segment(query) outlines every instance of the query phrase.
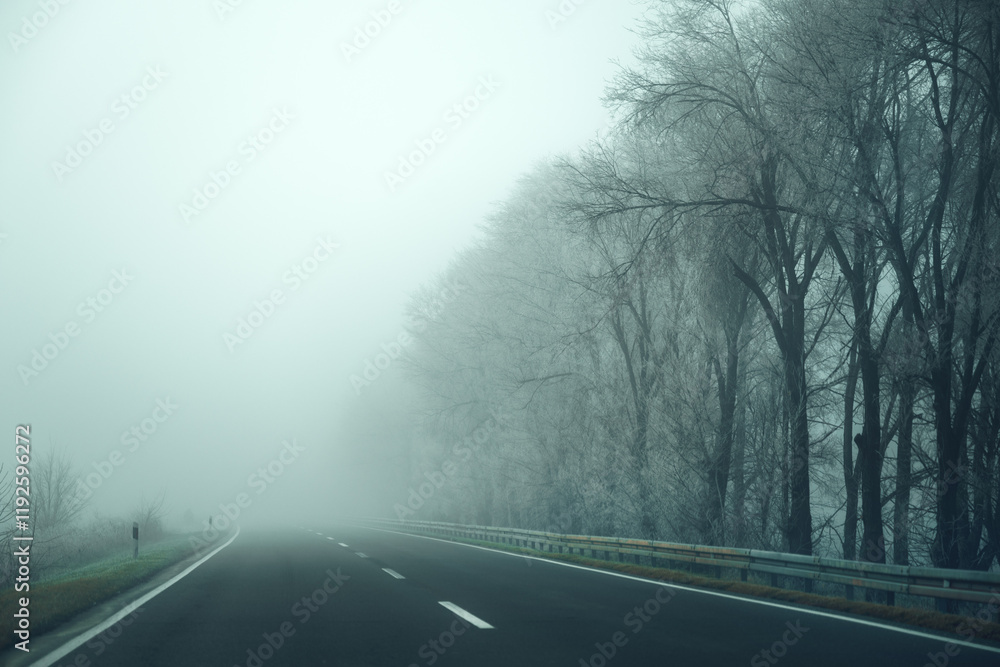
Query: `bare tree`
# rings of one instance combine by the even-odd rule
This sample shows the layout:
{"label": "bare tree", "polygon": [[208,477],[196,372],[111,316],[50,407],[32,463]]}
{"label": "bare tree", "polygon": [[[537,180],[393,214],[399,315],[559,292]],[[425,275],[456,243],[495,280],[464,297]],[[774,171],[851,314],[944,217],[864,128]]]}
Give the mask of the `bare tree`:
{"label": "bare tree", "polygon": [[140,536],[145,536],[145,539],[155,540],[163,534],[163,527],[162,523],[167,511],[165,490],[161,490],[158,494],[149,499],[142,495],[138,506],[132,516],[133,521],[139,524]]}
{"label": "bare tree", "polygon": [[74,521],[81,515],[86,506],[86,501],[77,494],[79,478],[70,460],[63,451],[50,450],[37,459],[32,468],[32,503],[33,527],[44,537],[55,537],[72,526]]}

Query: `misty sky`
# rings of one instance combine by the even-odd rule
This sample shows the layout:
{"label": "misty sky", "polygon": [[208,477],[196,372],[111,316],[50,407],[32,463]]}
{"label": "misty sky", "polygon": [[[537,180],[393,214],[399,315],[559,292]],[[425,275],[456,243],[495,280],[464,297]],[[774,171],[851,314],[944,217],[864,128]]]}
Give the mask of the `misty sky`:
{"label": "misty sky", "polygon": [[[620,0],[586,0],[563,23],[550,24],[559,0],[350,2],[183,0],[143,3],[123,0],[7,1],[0,8],[0,87],[4,94],[0,171],[0,266],[4,284],[0,405],[11,443],[4,465],[12,463],[14,424],[32,423],[36,458],[52,446],[66,451],[83,473],[119,449],[125,460],[92,496],[92,507],[106,514],[129,513],[143,495],[166,489],[170,510],[205,515],[246,488],[249,474],[278,455],[286,438],[305,448],[266,499],[365,512],[378,467],[365,452],[402,407],[393,402],[393,368],[357,398],[349,378],[403,329],[402,310],[410,294],[442,272],[454,254],[474,240],[483,217],[538,160],[580,148],[609,122],[600,98],[615,69],[612,58],[629,63],[638,8]],[[237,336],[237,326],[278,289],[283,299],[245,341]],[[391,6],[399,10],[365,48],[344,51],[364,25]],[[420,143],[435,149],[407,178],[386,179]],[[130,451],[121,433],[156,416],[156,432]],[[38,374],[24,372],[47,343],[56,354]],[[467,99],[474,109],[453,109]]]}

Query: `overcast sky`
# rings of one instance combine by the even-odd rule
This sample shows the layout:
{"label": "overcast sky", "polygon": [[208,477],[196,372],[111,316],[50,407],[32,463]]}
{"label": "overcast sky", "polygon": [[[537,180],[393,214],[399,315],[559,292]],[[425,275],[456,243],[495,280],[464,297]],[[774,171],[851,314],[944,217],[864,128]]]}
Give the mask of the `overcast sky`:
{"label": "overcast sky", "polygon": [[[278,456],[286,439],[302,448],[269,496],[351,509],[375,473],[365,462],[364,422],[394,411],[375,386],[358,397],[349,379],[401,331],[407,296],[442,272],[455,254],[474,240],[484,215],[538,159],[579,149],[609,122],[600,99],[619,59],[629,63],[639,8],[625,0],[371,1],[168,0],[141,3],[123,0],[8,0],[0,6],[0,87],[4,92],[0,172],[0,269],[4,281],[0,410],[12,437],[15,424],[32,423],[36,458],[55,446],[69,454],[81,472],[94,472],[117,450],[119,464],[90,498],[94,509],[110,514],[130,511],[142,495],[166,489],[170,509],[203,515],[247,488],[249,474]],[[144,422],[149,435],[141,442],[121,435]],[[239,331],[241,319],[261,325]]]}

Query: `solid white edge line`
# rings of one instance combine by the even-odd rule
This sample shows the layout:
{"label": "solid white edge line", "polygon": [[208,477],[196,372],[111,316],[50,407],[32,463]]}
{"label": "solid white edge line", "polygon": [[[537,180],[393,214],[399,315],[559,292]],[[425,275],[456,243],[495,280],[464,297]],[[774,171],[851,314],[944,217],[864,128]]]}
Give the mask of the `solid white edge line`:
{"label": "solid white edge line", "polygon": [[494,629],[494,626],[493,626],[467,611],[456,605],[448,601],[439,601],[440,604],[454,613],[458,616],[481,629]]}
{"label": "solid white edge line", "polygon": [[33,667],[48,667],[77,648],[91,638],[103,632],[130,614],[147,602],[180,580],[234,541],[241,532],[238,526],[237,531],[228,541],[205,556],[168,581],[134,601],[98,625],[80,634],[32,664]]}
{"label": "solid white edge line", "polygon": [[1000,654],[1000,647],[974,643],[959,639],[954,639],[948,636],[928,633],[913,629],[890,625],[867,619],[840,615],[805,607],[793,606],[756,598],[739,596],[711,590],[695,588],[669,582],[635,576],[617,572],[568,563],[557,560],[525,555],[433,537],[360,525],[359,527],[407,536],[432,540],[482,550],[514,557],[535,560],[543,562],[642,582],[655,584],[686,591],[809,614],[868,626],[893,631],[936,641],[942,641],[966,647]]}
{"label": "solid white edge line", "polygon": [[405,577],[397,572],[389,568],[382,568],[383,570],[384,571],[393,577],[397,579],[405,579]]}

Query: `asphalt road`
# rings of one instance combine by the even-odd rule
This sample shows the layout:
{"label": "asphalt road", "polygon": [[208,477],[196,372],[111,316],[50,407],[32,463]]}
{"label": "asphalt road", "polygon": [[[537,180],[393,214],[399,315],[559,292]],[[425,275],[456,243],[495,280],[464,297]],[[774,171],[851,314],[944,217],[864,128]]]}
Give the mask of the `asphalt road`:
{"label": "asphalt road", "polygon": [[1000,665],[1000,652],[972,646],[949,646],[944,639],[836,617],[832,614],[708,593],[430,539],[367,528],[318,526],[279,533],[241,533],[231,544],[119,622],[60,658],[56,665],[273,667],[327,665],[350,667],[521,666],[609,667],[679,665],[895,666]]}

